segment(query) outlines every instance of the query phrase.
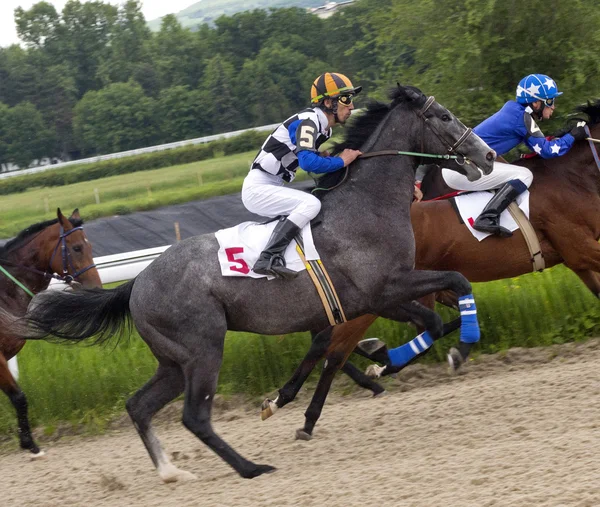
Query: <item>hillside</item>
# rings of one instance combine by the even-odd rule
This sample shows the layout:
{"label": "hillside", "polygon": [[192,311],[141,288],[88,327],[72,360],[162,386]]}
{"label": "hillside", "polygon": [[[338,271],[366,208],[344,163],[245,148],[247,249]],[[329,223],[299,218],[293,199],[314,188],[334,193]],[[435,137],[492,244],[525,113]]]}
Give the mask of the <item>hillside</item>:
{"label": "hillside", "polygon": [[[232,15],[239,12],[256,9],[261,9],[285,7],[300,7],[304,8],[313,7],[317,7],[325,4],[327,0],[200,0],[175,15],[184,27],[190,27],[204,23],[210,23],[222,15]],[[148,21],[148,25],[152,30],[156,31],[160,28],[161,18]]]}

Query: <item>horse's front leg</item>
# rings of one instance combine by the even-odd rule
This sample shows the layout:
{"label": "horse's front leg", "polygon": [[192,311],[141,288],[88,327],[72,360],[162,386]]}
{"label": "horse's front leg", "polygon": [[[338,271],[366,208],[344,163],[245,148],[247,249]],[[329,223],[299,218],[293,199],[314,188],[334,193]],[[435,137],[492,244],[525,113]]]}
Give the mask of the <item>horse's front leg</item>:
{"label": "horse's front leg", "polygon": [[295,399],[298,392],[320,359],[324,356],[330,345],[331,341],[332,332],[334,328],[330,326],[317,334],[312,333],[313,337],[310,348],[302,361],[289,380],[278,392],[278,396],[273,400],[268,398],[264,400],[261,406],[261,419],[264,420],[272,416],[276,411]]}
{"label": "horse's front leg", "polygon": [[[338,342],[343,342],[354,339],[358,341],[364,334],[376,317],[372,315],[360,317],[334,327],[329,327],[317,334],[313,332],[311,346],[306,355],[288,382],[279,390],[276,400],[265,399],[261,406],[261,419],[264,420],[272,416],[276,411],[295,399],[297,394],[319,360],[323,358],[328,350],[337,347]],[[345,364],[343,370],[347,374],[359,385],[364,388],[372,391],[374,395],[382,394],[384,388],[372,380],[355,367],[349,364],[346,368]]]}
{"label": "horse's front leg", "polygon": [[39,449],[32,437],[28,417],[28,408],[26,396],[15,381],[9,369],[7,361],[3,354],[0,353],[0,389],[8,396],[16,411],[18,423],[18,431],[21,449],[29,450],[32,454],[32,458],[35,459],[42,457],[45,453]]}
{"label": "horse's front leg", "polygon": [[[471,286],[467,279],[458,272],[428,271],[415,270],[403,273],[383,292],[388,301],[397,301],[406,298],[420,299],[430,293],[451,290],[458,295],[458,304],[461,315],[461,333],[458,348],[451,349],[448,359],[451,369],[456,370],[464,362],[474,344],[480,340],[480,333],[476,308]],[[382,345],[378,355],[387,355],[387,361],[383,360],[384,366],[371,368],[371,373],[378,376],[396,371],[403,368],[421,354],[430,348],[434,342],[445,334],[444,329],[437,326],[431,327],[424,326],[427,330],[406,344],[388,351],[386,346]],[[382,316],[394,319],[397,311],[397,307],[390,306],[383,309]]]}

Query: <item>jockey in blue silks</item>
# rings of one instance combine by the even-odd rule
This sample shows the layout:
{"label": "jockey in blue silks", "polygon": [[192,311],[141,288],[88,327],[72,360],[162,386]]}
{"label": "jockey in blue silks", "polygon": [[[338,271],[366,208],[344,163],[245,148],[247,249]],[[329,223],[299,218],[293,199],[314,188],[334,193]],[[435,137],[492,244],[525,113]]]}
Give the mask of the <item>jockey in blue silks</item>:
{"label": "jockey in blue silks", "polygon": [[[554,80],[544,74],[530,74],[519,81],[516,93],[516,100],[506,102],[500,110],[473,129],[486,143],[501,156],[523,142],[534,152],[545,159],[562,156],[568,152],[576,140],[586,139],[585,122],[580,122],[571,131],[560,138],[547,140],[535,122],[547,120],[554,114],[555,98],[561,95]],[[484,190],[499,189],[473,224],[474,229],[506,237],[511,236],[511,232],[499,224],[500,215],[516,197],[529,188],[533,180],[533,174],[526,168],[495,161],[492,173],[472,182],[463,175],[447,169],[442,169],[442,176],[447,185],[456,190]]]}

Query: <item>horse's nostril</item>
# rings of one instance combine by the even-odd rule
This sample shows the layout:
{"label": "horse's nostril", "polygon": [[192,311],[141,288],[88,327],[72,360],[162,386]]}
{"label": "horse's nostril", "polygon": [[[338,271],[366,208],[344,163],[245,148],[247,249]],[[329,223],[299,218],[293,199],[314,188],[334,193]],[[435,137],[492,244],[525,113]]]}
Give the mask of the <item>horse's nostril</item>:
{"label": "horse's nostril", "polygon": [[496,157],[496,153],[493,151],[489,152],[488,153],[486,156],[486,159],[491,162],[492,161],[494,161]]}

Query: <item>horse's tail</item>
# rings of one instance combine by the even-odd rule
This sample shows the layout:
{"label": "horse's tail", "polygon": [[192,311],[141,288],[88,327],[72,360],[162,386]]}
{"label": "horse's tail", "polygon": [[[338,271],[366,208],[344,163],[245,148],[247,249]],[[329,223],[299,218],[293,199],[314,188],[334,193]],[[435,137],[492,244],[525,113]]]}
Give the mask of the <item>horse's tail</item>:
{"label": "horse's tail", "polygon": [[131,328],[129,301],[135,279],[112,289],[91,288],[72,291],[45,291],[35,296],[24,320],[28,327],[26,334],[21,337],[28,339],[45,339],[49,341],[70,342],[78,342],[94,336],[94,344],[104,343],[116,335],[120,338],[125,330]]}
{"label": "horse's tail", "polygon": [[14,335],[19,336],[23,336],[27,334],[28,329],[26,325],[20,318],[16,316],[4,309],[0,307],[0,329],[5,330],[10,330]]}

